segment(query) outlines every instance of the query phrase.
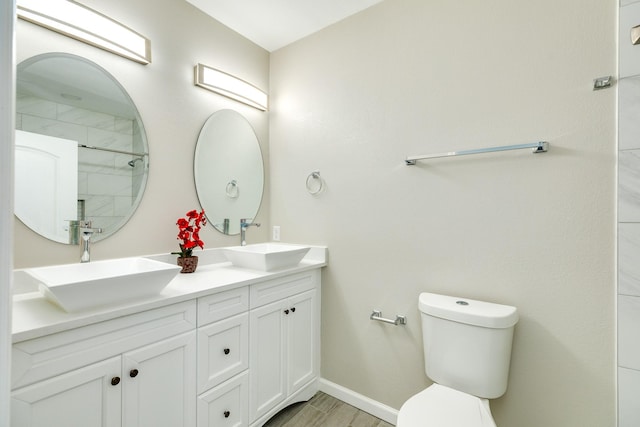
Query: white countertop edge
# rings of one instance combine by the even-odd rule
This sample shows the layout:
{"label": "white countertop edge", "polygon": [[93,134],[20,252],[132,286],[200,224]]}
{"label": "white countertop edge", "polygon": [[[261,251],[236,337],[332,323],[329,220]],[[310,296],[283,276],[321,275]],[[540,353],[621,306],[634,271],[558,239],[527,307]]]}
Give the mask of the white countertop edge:
{"label": "white countertop edge", "polygon": [[[270,272],[252,270],[234,267],[223,258],[221,248],[212,248],[197,253],[212,263],[199,266],[196,272],[188,274],[178,274],[159,295],[127,304],[99,307],[81,312],[69,313],[45,299],[39,291],[16,293],[13,298],[12,342],[15,343],[124,316],[158,308],[194,299],[215,293],[253,284],[268,279],[273,279],[287,275],[323,267],[327,265],[327,248],[322,246],[311,246],[310,252],[296,267]],[[175,258],[175,255],[159,254],[145,257],[167,262]]]}

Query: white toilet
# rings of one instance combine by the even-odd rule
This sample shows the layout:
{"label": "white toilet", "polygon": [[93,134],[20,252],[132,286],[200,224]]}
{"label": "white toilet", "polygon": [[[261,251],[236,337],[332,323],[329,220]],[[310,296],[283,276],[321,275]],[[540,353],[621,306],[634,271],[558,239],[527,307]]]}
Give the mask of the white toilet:
{"label": "white toilet", "polygon": [[488,399],[500,397],[506,392],[514,327],[518,320],[517,308],[513,307],[468,299],[427,293],[419,295],[419,308],[421,312],[426,375],[435,383],[407,400],[400,409],[396,427],[496,427],[491,413]]}

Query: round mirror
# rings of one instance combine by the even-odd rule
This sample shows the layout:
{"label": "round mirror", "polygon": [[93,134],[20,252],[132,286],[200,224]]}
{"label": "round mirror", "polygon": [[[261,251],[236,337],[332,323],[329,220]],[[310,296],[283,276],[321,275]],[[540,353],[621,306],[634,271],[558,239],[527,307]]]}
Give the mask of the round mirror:
{"label": "round mirror", "polygon": [[62,243],[78,244],[78,226],[89,226],[95,229],[92,240],[101,240],[114,233],[125,224],[139,205],[146,184],[148,172],[148,145],[140,115],[128,94],[115,78],[100,66],[84,58],[65,53],[50,53],[29,58],[17,66],[15,181],[15,213],[22,222],[34,231],[49,239]]}
{"label": "round mirror", "polygon": [[264,171],[261,150],[256,134],[248,121],[240,114],[232,110],[222,110],[215,113],[207,119],[199,135],[195,151],[194,173],[197,195],[209,221],[217,230],[225,234],[233,235],[240,233],[240,219],[254,219],[261,204],[264,184]]}

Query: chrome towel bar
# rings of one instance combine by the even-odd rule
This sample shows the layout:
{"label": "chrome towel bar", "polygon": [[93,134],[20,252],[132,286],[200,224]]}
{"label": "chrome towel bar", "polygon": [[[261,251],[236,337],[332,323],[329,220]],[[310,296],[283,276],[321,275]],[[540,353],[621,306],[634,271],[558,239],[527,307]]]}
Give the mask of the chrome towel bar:
{"label": "chrome towel bar", "polygon": [[378,310],[375,310],[371,313],[370,318],[372,320],[374,320],[395,325],[406,325],[407,321],[406,316],[398,315],[397,314],[395,320],[391,319],[383,318],[382,316],[382,312]]}
{"label": "chrome towel bar", "polygon": [[504,146],[483,148],[477,149],[463,150],[427,155],[406,157],[406,165],[415,165],[417,161],[445,157],[450,157],[474,154],[523,149],[532,148],[533,153],[540,153],[548,151],[549,144],[548,142],[540,141],[541,142]]}
{"label": "chrome towel bar", "polygon": [[143,157],[147,155],[147,153],[142,153],[126,151],[119,150],[101,147],[87,145],[78,143],[77,146],[80,148],[91,149],[93,150],[109,152],[122,154],[135,156],[139,157]]}

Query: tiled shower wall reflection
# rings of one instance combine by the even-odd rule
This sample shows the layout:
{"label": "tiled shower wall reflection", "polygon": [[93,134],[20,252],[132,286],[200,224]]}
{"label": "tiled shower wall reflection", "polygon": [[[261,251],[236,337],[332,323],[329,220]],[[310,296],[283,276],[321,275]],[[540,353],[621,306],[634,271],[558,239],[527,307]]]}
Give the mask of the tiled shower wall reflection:
{"label": "tiled shower wall reflection", "polygon": [[640,427],[640,45],[632,45],[630,33],[632,27],[640,25],[640,0],[621,0],[620,7],[619,64],[619,82],[618,86],[619,104],[618,209],[618,379],[619,427]]}
{"label": "tiled shower wall reflection", "polygon": [[[131,152],[144,152],[139,130],[136,121],[74,107],[37,98],[18,94],[16,101],[16,129],[74,140],[81,144],[102,147]],[[79,219],[91,220],[94,227],[108,228],[124,220],[128,214],[142,184],[144,168],[139,161],[134,168],[128,165],[133,156],[88,149],[78,148],[78,179]]]}

